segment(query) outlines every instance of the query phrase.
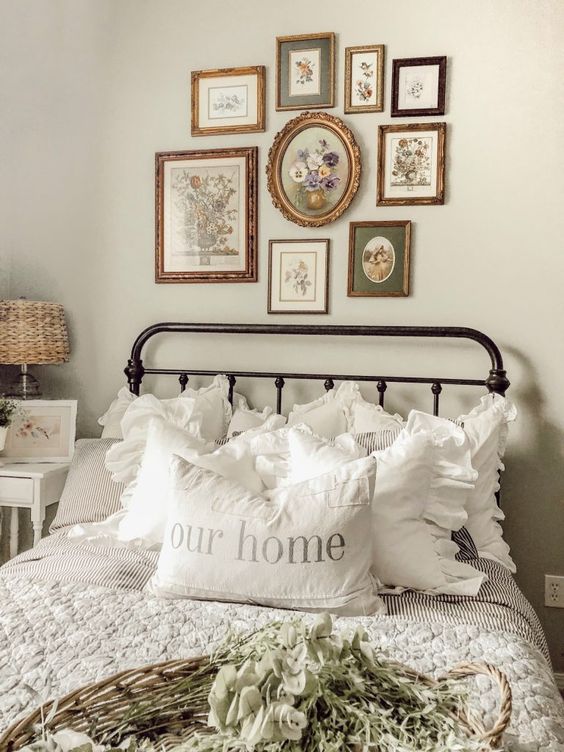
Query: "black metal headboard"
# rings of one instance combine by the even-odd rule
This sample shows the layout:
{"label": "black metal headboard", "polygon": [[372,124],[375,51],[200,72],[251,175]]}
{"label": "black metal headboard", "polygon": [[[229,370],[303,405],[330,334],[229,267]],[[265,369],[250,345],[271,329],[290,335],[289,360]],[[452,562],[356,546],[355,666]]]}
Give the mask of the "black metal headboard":
{"label": "black metal headboard", "polygon": [[[499,348],[488,336],[475,329],[461,327],[310,325],[229,324],[183,323],[159,323],[146,328],[135,340],[125,372],[131,392],[138,395],[144,374],[165,374],[178,376],[181,392],[185,389],[191,375],[201,375],[214,376],[219,373],[227,373],[230,386],[229,396],[231,401],[237,377],[272,378],[277,392],[277,412],[282,413],[282,393],[286,380],[324,380],[325,390],[333,389],[335,381],[345,380],[375,382],[379,395],[379,404],[384,407],[384,396],[388,383],[405,383],[430,384],[433,397],[433,413],[438,416],[440,395],[444,384],[449,384],[487,387],[490,392],[504,395],[510,383],[507,378]],[[455,378],[398,376],[284,372],[266,372],[144,367],[142,357],[143,349],[150,339],[159,333],[203,333],[289,335],[365,337],[444,338],[472,340],[481,345],[489,355],[491,367],[485,380]]]}

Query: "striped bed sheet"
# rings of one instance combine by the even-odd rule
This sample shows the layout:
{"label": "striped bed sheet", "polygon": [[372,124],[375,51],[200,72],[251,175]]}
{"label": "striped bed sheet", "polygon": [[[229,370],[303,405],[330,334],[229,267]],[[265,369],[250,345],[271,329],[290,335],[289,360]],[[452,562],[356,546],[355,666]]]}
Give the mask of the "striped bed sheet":
{"label": "striped bed sheet", "polygon": [[[489,630],[500,630],[518,635],[539,649],[550,664],[550,659],[545,637],[537,615],[518,587],[510,572],[500,564],[483,558],[467,560],[475,567],[489,575],[477,596],[429,595],[416,591],[404,591],[397,594],[382,594],[389,615],[408,620],[449,624],[465,623]],[[139,549],[94,546],[69,539],[65,528],[44,539],[34,548],[21,554],[0,568],[0,576],[26,578],[36,581],[48,581],[106,587],[119,590],[142,591],[156,568],[158,552]]]}

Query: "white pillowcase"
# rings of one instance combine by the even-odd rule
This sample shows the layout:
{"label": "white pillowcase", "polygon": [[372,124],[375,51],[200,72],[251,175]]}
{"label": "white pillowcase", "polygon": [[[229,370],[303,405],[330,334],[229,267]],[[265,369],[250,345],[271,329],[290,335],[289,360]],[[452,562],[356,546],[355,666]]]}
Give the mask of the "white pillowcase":
{"label": "white pillowcase", "polygon": [[347,431],[347,424],[346,407],[337,396],[339,390],[329,390],[321,397],[309,403],[303,404],[295,404],[288,417],[288,426],[304,423],[310,427],[316,435],[332,438]]}
{"label": "white pillowcase", "polygon": [[350,434],[344,434],[336,438],[333,445],[313,435],[305,426],[291,428],[288,433],[289,456],[289,473],[288,480],[290,484],[299,483],[329,472],[346,463],[366,456],[367,452],[364,448],[357,444]]}
{"label": "white pillowcase", "polygon": [[463,425],[465,433],[468,438],[472,455],[472,464],[479,474],[474,490],[470,493],[467,504],[468,519],[466,526],[472,537],[480,555],[502,563],[512,572],[516,572],[516,567],[510,555],[508,545],[503,538],[502,530],[499,522],[506,517],[499,506],[495,495],[500,488],[499,471],[504,469],[502,459],[505,452],[509,423],[515,420],[517,412],[511,401],[498,394],[482,396],[481,403],[468,414],[460,416],[459,420]]}
{"label": "white pillowcase", "polygon": [[175,457],[171,465],[170,515],[156,573],[150,583],[150,591],[161,596],[198,598],[241,602],[312,611],[329,611],[349,615],[368,614],[383,610],[383,604],[376,594],[370,573],[370,501],[373,489],[375,462],[370,458],[362,459],[312,481],[279,490],[271,501],[255,495],[233,482]]}
{"label": "white pillowcase", "polygon": [[366,401],[361,394],[359,384],[355,382],[343,382],[337,391],[336,398],[344,407],[347,420],[347,431],[354,434],[373,432],[389,429],[401,429],[404,424],[402,417],[397,414],[393,415],[387,412],[379,405]]}
{"label": "white pillowcase", "polygon": [[227,431],[227,436],[232,436],[264,425],[270,417],[272,419],[270,423],[273,429],[279,428],[285,425],[286,421],[285,417],[281,415],[272,415],[272,408],[267,405],[262,412],[255,409],[250,409],[246,403],[236,404]]}
{"label": "white pillowcase", "polygon": [[122,439],[121,421],[126,411],[132,402],[137,399],[137,395],[133,394],[127,387],[122,387],[118,392],[117,397],[113,400],[108,409],[103,415],[98,418],[98,424],[104,427],[100,438],[113,438]]}
{"label": "white pillowcase", "polygon": [[118,539],[123,542],[135,541],[145,548],[158,548],[162,542],[168,511],[168,499],[167,495],[169,468],[173,455],[178,455],[201,467],[207,468],[222,476],[234,479],[240,484],[255,493],[260,493],[264,487],[259,475],[255,472],[253,458],[245,443],[234,440],[210,453],[202,453],[202,443],[188,432],[159,420],[153,420],[150,424],[140,469],[127,504],[127,513],[120,522]]}

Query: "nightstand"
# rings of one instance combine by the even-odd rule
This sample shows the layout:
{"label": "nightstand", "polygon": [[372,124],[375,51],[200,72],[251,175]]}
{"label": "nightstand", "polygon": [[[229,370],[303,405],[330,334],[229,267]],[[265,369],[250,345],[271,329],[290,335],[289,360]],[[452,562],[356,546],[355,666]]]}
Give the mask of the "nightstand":
{"label": "nightstand", "polygon": [[10,528],[10,558],[18,553],[18,508],[30,509],[34,535],[34,546],[41,539],[46,507],[59,501],[64,486],[70,463],[59,464],[51,463],[0,464],[0,508],[7,507],[12,508],[12,512]]}

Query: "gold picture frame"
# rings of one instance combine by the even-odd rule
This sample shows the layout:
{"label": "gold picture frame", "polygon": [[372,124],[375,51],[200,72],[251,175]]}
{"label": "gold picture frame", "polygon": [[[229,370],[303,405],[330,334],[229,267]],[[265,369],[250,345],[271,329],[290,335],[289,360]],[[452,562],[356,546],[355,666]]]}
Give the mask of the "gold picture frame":
{"label": "gold picture frame", "polygon": [[269,240],[268,290],[267,310],[269,314],[328,314],[329,304],[330,239],[307,239]]}
{"label": "gold picture frame", "polygon": [[445,174],[446,126],[444,122],[392,125],[379,125],[378,149],[377,204],[382,206],[411,205],[444,205],[445,195]]}
{"label": "gold picture frame", "polygon": [[191,136],[198,136],[260,132],[265,131],[265,66],[250,66],[246,67],[192,71],[191,76]]}
{"label": "gold picture frame", "polygon": [[411,224],[410,220],[393,220],[391,221],[373,221],[351,222],[349,226],[349,253],[347,291],[348,297],[404,297],[409,296]]}
{"label": "gold picture frame", "polygon": [[345,48],[345,95],[344,112],[348,114],[371,112],[382,112],[384,108],[384,80],[385,46],[381,44],[350,47]]}
{"label": "gold picture frame", "polygon": [[246,147],[157,153],[155,159],[155,236],[155,282],[160,283],[200,283],[257,282],[257,215],[258,147]]}
{"label": "gold picture frame", "polygon": [[331,108],[335,106],[335,34],[331,32],[277,37],[276,42],[276,102],[275,107],[277,111]]}
{"label": "gold picture frame", "polygon": [[267,186],[272,198],[273,205],[290,221],[302,226],[318,227],[336,220],[348,208],[359,187],[361,170],[360,150],[352,132],[342,120],[326,113],[305,112],[289,121],[276,136],[268,154],[267,175]]}

